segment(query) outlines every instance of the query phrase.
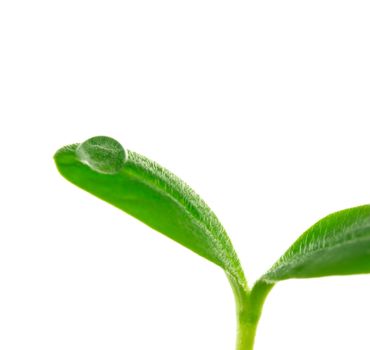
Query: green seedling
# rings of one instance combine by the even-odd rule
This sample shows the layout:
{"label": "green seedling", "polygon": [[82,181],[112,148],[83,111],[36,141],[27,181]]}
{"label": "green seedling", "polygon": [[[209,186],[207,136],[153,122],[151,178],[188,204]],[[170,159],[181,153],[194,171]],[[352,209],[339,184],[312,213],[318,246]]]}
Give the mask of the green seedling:
{"label": "green seedling", "polygon": [[59,172],[72,183],[120,209],[222,268],[225,272],[235,296],[237,323],[236,350],[252,350],[257,327],[266,297],[277,282],[294,278],[309,278],[336,275],[346,275],[370,273],[370,204],[340,211],[323,218],[301,235],[298,239],[286,252],[252,287],[248,286],[242,267],[230,240],[219,220],[206,204],[192,189],[176,176],[156,163],[134,152],[126,150],[114,139],[99,135],[79,144],[75,144],[61,148],[54,157]]}

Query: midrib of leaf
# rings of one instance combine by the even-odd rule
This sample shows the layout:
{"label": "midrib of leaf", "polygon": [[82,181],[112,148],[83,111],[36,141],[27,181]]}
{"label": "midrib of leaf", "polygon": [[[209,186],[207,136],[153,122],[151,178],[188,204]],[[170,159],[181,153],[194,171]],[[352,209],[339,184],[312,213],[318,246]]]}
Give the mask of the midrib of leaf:
{"label": "midrib of leaf", "polygon": [[[218,220],[215,215],[202,199],[184,182],[179,178],[161,166],[145,157],[133,151],[128,151],[128,158],[125,167],[125,171],[129,172],[131,176],[135,177],[139,181],[143,181],[142,175],[145,174],[145,184],[151,187],[156,191],[160,190],[162,195],[167,196],[176,201],[181,208],[187,212],[190,216],[196,220],[196,223],[212,242],[217,247],[216,252],[217,256],[225,270],[236,278],[241,287],[247,291],[247,283],[240,262],[232,245],[224,229]],[[140,171],[140,176],[136,173]]]}

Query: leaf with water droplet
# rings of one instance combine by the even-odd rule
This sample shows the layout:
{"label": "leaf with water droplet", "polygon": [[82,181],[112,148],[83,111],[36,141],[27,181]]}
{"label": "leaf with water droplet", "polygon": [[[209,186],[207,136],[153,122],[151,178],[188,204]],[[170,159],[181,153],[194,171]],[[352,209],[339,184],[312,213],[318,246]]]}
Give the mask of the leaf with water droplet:
{"label": "leaf with water droplet", "polygon": [[132,151],[127,151],[114,139],[99,135],[80,144],[76,144],[64,147],[55,154],[54,158],[59,171],[68,180],[76,185],[133,216],[149,226],[223,268],[242,289],[247,290],[247,286],[242,268],[228,236],[216,216],[200,197],[186,184],[176,176],[158,164]]}

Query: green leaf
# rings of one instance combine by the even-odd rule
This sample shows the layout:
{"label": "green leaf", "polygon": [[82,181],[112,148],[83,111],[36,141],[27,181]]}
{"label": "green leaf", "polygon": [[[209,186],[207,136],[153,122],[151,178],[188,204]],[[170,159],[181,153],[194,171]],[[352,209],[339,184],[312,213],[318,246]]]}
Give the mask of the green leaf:
{"label": "green leaf", "polygon": [[89,139],[80,145],[76,144],[64,147],[55,154],[54,158],[59,171],[67,180],[138,219],[144,223],[221,267],[245,289],[247,289],[245,278],[240,263],[229,238],[215,215],[200,197],[187,185],[177,177],[156,163],[134,152],[125,150],[118,142],[111,138],[103,136],[99,136]]}
{"label": "green leaf", "polygon": [[332,214],[319,221],[305,232],[260,280],[272,282],[293,278],[304,278],[319,277],[333,275],[346,275],[370,273],[370,204],[345,210],[343,210]]}

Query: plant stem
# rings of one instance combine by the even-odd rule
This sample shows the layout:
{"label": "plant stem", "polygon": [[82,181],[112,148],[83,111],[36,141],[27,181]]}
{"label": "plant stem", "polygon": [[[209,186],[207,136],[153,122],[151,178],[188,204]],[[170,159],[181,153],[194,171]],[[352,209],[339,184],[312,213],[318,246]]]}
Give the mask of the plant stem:
{"label": "plant stem", "polygon": [[236,305],[237,323],[237,333],[236,350],[253,350],[256,331],[261,314],[264,302],[267,296],[274,284],[270,284],[263,281],[258,281],[250,291],[246,286],[241,286],[232,276],[228,276],[231,285],[234,292]]}
{"label": "plant stem", "polygon": [[257,323],[251,324],[245,323],[238,321],[237,331],[237,335],[236,350],[253,350],[255,336],[257,327]]}

